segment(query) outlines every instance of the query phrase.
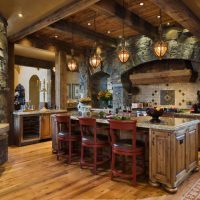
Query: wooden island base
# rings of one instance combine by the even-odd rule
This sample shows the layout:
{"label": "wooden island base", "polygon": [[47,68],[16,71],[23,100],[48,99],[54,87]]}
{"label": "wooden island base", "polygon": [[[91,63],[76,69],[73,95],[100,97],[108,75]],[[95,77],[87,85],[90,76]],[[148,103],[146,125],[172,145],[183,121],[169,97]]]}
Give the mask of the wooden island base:
{"label": "wooden island base", "polygon": [[[149,149],[146,151],[149,151],[149,174],[150,184],[156,187],[161,186],[167,191],[171,193],[177,192],[177,188],[183,181],[187,179],[190,174],[194,171],[198,170],[198,125],[199,121],[191,119],[183,118],[171,118],[163,117],[161,123],[151,123],[149,117],[136,117],[138,128],[146,129],[149,134]],[[52,123],[54,131],[52,131],[54,134],[52,138],[53,140],[52,147],[55,152],[57,148],[56,127],[54,123]],[[110,123],[105,119],[97,119],[97,123],[104,124]],[[71,120],[78,120],[78,116],[71,116]]]}

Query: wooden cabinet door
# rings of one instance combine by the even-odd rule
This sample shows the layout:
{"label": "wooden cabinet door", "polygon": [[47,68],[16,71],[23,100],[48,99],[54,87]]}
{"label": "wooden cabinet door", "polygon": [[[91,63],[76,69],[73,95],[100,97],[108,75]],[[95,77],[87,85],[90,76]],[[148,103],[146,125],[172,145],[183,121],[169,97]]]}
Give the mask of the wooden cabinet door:
{"label": "wooden cabinet door", "polygon": [[161,183],[167,184],[169,183],[170,185],[170,173],[171,175],[170,166],[171,165],[170,158],[170,133],[160,131],[156,130],[157,131],[152,130],[150,135],[150,139],[151,145],[150,143],[151,148],[150,163],[151,167],[150,176],[151,176],[150,179],[155,180]]}
{"label": "wooden cabinet door", "polygon": [[187,137],[186,155],[187,168],[188,170],[190,169],[197,164],[198,160],[198,133],[196,128],[195,130],[195,126],[192,130],[188,130],[186,137]]}
{"label": "wooden cabinet door", "polygon": [[186,147],[187,143],[186,138],[186,129],[182,129],[182,130],[177,131],[175,135],[172,137],[176,139],[175,140],[173,139],[173,145],[172,150],[173,154],[172,159],[172,174],[173,182],[179,180],[182,176],[183,172],[184,174],[187,169],[186,158]]}
{"label": "wooden cabinet door", "polygon": [[50,123],[50,115],[48,114],[42,114],[40,117],[40,131],[41,139],[46,139],[51,138]]}

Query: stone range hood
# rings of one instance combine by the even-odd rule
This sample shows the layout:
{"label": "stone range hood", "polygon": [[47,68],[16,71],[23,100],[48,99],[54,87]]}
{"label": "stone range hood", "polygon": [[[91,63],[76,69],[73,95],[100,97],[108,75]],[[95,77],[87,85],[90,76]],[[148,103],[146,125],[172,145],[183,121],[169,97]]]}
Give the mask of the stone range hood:
{"label": "stone range hood", "polygon": [[144,63],[133,68],[122,75],[122,82],[124,87],[128,93],[131,93],[132,91],[133,86],[138,85],[153,84],[158,83],[162,83],[183,82],[195,82],[198,76],[198,75],[193,68],[191,61],[187,60],[179,59],[165,59],[163,60],[158,60]]}

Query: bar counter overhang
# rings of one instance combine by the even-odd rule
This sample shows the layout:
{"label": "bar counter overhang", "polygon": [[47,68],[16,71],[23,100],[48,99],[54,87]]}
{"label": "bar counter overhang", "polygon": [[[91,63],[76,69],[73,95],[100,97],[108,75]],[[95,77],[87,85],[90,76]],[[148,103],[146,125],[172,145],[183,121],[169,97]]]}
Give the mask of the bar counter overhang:
{"label": "bar counter overhang", "polygon": [[[158,187],[161,185],[169,192],[176,192],[178,187],[188,176],[191,172],[199,170],[198,163],[198,126],[199,120],[190,119],[186,118],[162,117],[161,119],[161,123],[151,123],[150,120],[151,118],[147,116],[133,118],[137,120],[137,127],[139,128],[146,129],[149,135],[149,181],[152,186]],[[97,123],[109,125],[109,120],[105,119],[96,119]],[[56,150],[56,131],[53,132],[53,150],[57,151]],[[74,120],[78,120],[78,116],[72,114],[71,119]],[[56,125],[54,122],[53,126],[54,130],[56,130]],[[52,114],[52,118],[56,117]]]}

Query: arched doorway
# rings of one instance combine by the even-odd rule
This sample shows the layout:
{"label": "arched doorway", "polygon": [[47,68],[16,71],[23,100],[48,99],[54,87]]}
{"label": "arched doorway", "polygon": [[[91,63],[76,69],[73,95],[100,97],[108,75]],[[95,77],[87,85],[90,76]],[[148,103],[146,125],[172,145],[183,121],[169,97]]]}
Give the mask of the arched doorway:
{"label": "arched doorway", "polygon": [[33,105],[35,109],[39,109],[40,95],[40,81],[37,75],[34,75],[30,78],[29,83],[29,96],[30,104]]}

